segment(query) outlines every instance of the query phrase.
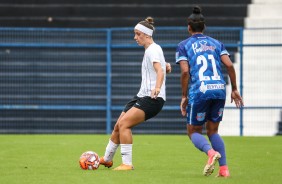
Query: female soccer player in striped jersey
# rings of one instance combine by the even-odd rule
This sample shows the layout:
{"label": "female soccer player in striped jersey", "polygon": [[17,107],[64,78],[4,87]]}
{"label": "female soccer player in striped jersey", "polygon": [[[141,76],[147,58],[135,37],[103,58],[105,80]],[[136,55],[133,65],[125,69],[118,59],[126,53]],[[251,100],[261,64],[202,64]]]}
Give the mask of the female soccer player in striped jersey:
{"label": "female soccer player in striped jersey", "polygon": [[[180,105],[181,111],[183,116],[187,116],[187,134],[196,148],[208,155],[208,161],[204,169],[203,174],[208,177],[214,170],[215,165],[218,160],[220,168],[217,176],[222,177],[229,177],[230,175],[226,160],[226,157],[224,141],[218,133],[219,124],[222,119],[225,104],[226,94],[226,84],[224,80],[220,64],[223,63],[227,69],[228,74],[230,78],[232,88],[231,97],[231,102],[235,101],[236,106],[239,107],[243,106],[243,101],[237,89],[235,70],[229,56],[229,54],[222,43],[217,40],[203,34],[205,27],[205,19],[201,12],[200,7],[196,6],[188,19],[188,32],[192,35],[189,38],[179,43],[176,52],[176,63],[180,65],[181,71],[182,101]],[[206,126],[207,133],[210,143],[208,141],[202,134],[202,130],[204,125]],[[187,96],[187,91],[189,87],[189,99]]]}
{"label": "female soccer player in striped jersey", "polygon": [[132,142],[133,144],[131,128],[157,115],[161,111],[166,99],[166,88],[165,84],[166,80],[166,72],[170,73],[171,69],[170,64],[165,62],[165,60],[162,49],[159,45],[154,42],[152,36],[154,31],[153,20],[150,16],[145,20],[140,22],[135,26],[134,31],[135,35],[134,38],[138,45],[143,46],[145,51],[142,63],[142,80],[140,89],[137,95],[130,101],[126,104],[124,109],[117,121],[115,125],[106,149],[104,156],[100,160],[100,164],[110,168],[113,164],[113,157],[119,145],[121,145],[122,164],[113,170],[133,170],[132,157]]}

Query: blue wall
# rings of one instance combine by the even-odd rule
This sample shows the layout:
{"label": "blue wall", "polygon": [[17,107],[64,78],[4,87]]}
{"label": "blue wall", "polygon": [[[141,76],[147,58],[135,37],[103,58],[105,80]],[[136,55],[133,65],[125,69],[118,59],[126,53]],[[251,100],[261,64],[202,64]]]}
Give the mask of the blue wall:
{"label": "blue wall", "polygon": [[[139,90],[141,79],[141,63],[145,49],[135,44],[132,28],[92,29],[23,28],[0,28],[0,72],[1,76],[0,81],[1,88],[0,95],[0,133],[110,133],[116,120],[127,101],[131,99]],[[179,66],[174,64],[174,56],[177,43],[188,37],[186,27],[157,27],[156,33],[154,37],[155,42],[162,45],[167,62],[170,62],[173,68],[173,72],[167,76],[167,101],[163,110],[158,116],[132,129],[136,133],[175,134],[184,134],[186,130],[185,118],[181,116],[179,109],[180,97],[180,78]],[[205,33],[223,42],[231,54],[231,59],[234,60],[234,53],[239,52],[242,45],[242,28],[209,27]]]}

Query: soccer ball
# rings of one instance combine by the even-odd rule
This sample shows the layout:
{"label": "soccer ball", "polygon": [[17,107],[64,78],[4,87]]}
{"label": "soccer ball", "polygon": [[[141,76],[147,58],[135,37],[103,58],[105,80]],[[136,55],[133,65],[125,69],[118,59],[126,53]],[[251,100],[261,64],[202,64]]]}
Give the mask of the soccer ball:
{"label": "soccer ball", "polygon": [[92,151],[87,151],[83,153],[80,157],[79,161],[80,167],[84,170],[94,170],[98,169],[100,163],[99,162],[99,158],[98,154]]}

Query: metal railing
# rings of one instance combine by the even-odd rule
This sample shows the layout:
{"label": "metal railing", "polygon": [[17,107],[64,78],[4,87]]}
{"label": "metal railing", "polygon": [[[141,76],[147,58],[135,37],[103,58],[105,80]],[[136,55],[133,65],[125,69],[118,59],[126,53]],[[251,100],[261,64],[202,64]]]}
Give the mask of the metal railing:
{"label": "metal railing", "polygon": [[[96,69],[105,74],[97,75],[89,72],[90,78],[101,77],[105,82],[106,88],[98,87],[96,93],[89,93],[89,96],[97,96],[96,100],[103,99],[97,103],[83,104],[83,101],[76,101],[76,96],[70,94],[71,102],[66,100],[61,103],[56,104],[54,100],[47,104],[38,100],[30,101],[21,99],[21,89],[12,96],[13,87],[9,90],[0,94],[1,103],[0,110],[52,110],[56,111],[60,110],[81,111],[106,111],[106,129],[104,133],[110,134],[113,127],[113,111],[118,111],[122,110],[124,103],[112,102],[124,95],[126,99],[128,95],[134,95],[136,87],[132,90],[126,91],[118,97],[113,96],[114,89],[113,74],[119,76],[119,72],[113,72],[113,65],[124,61],[123,58],[127,53],[135,53],[142,56],[143,50],[137,45],[133,39],[133,32],[132,28],[92,29],[76,29],[32,28],[0,28],[0,47],[3,51],[1,60],[2,66],[9,66],[7,70],[4,68],[1,72],[2,81],[1,88],[9,88],[7,80],[11,80],[16,73],[23,78],[32,76],[34,72],[40,76],[40,74],[44,75],[44,72],[33,70],[28,73],[14,71],[12,66],[20,68],[22,63],[27,62],[31,59],[33,60],[32,65],[36,66],[37,59],[41,61],[41,55],[44,55],[42,61],[50,61],[56,58],[60,63],[62,59],[67,67],[69,64],[68,60],[73,59],[65,55],[59,56],[63,52],[80,54],[85,48],[89,51],[83,56],[79,57],[83,63],[94,62],[93,67],[97,64],[101,64],[101,69]],[[244,73],[243,54],[244,47],[266,47],[270,46],[281,47],[282,44],[247,44],[243,43],[243,28],[239,27],[230,28],[226,27],[208,27],[206,31],[207,35],[218,39],[224,43],[228,50],[230,49],[233,54],[239,53],[239,63],[240,73],[239,78],[240,92],[244,97]],[[154,40],[166,50],[165,55],[171,63],[174,63],[174,52],[177,44],[188,36],[186,27],[158,27]],[[244,109],[282,109],[282,106],[272,106],[270,103],[269,106],[246,106],[240,110],[239,124],[240,128],[239,135],[244,135]],[[179,111],[179,102],[176,97],[176,92],[171,92],[171,99],[174,99],[164,106],[164,111]],[[31,89],[26,95],[30,98],[33,96],[48,96],[46,101],[57,94],[49,95],[38,92],[33,93]],[[170,80],[178,81],[177,67],[176,73],[170,75]],[[87,96],[83,89],[76,89],[81,90],[77,96]],[[121,59],[117,59],[116,53],[125,52]],[[96,61],[95,54],[91,55],[91,49],[100,56]],[[6,62],[16,60],[16,63],[11,66]],[[52,72],[46,70],[46,75],[51,78]],[[234,109],[236,108],[227,104],[226,109]],[[42,53],[36,53],[37,49],[43,49]],[[131,82],[127,86],[133,86],[135,82]],[[88,74],[81,70],[81,75]],[[101,82],[93,80],[92,84]],[[53,56],[48,58],[48,52]],[[135,70],[130,73],[135,76]],[[20,55],[25,55],[22,60]],[[139,55],[136,60],[141,60]],[[35,54],[35,60],[31,55]],[[168,88],[168,92],[174,90]],[[101,58],[106,60],[101,62]],[[21,81],[14,83],[17,85]],[[47,81],[46,85],[51,85]],[[11,56],[14,54],[19,56]],[[29,87],[32,88],[32,83]],[[77,82],[83,82],[83,80]]]}

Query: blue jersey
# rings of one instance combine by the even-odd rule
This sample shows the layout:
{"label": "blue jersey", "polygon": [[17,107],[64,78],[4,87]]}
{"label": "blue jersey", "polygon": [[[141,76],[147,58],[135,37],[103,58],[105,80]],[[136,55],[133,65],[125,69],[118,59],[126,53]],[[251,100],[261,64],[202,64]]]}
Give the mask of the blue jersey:
{"label": "blue jersey", "polygon": [[221,69],[221,55],[225,54],[229,55],[223,44],[217,40],[202,34],[196,34],[179,43],[176,52],[176,64],[183,60],[187,61],[190,69],[189,102],[191,104],[199,102],[203,100],[214,99],[226,99],[226,91],[225,87],[226,83],[224,80]]}

